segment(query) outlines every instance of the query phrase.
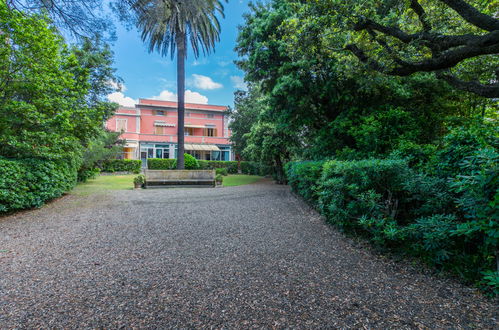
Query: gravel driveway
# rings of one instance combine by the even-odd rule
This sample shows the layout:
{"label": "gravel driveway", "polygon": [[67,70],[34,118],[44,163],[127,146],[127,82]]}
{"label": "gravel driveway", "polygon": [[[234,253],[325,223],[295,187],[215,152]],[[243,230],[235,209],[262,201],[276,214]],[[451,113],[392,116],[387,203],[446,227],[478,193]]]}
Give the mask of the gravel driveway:
{"label": "gravel driveway", "polygon": [[406,264],[397,263],[376,255],[338,234],[290,193],[288,188],[265,181],[257,184],[219,189],[165,189],[110,192],[107,196],[65,197],[41,209],[0,218],[0,328],[110,328],[223,327],[227,328],[274,327],[312,328],[325,327],[416,328],[493,328],[497,326],[497,307],[470,288],[426,274]]}

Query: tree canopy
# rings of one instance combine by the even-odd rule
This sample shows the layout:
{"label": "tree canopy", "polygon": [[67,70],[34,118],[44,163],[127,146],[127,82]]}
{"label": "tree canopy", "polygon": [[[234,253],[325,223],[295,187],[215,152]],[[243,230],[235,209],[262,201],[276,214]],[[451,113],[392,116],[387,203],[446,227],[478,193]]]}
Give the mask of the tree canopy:
{"label": "tree canopy", "polygon": [[328,47],[349,51],[370,68],[388,75],[406,76],[419,72],[435,72],[437,76],[458,89],[474,93],[484,97],[495,98],[499,97],[499,58],[499,20],[494,16],[498,9],[498,2],[475,0],[471,1],[455,0],[389,0],[347,1],[326,0],[318,2],[309,2],[302,8],[299,17],[303,20],[321,20],[323,28],[319,35]]}

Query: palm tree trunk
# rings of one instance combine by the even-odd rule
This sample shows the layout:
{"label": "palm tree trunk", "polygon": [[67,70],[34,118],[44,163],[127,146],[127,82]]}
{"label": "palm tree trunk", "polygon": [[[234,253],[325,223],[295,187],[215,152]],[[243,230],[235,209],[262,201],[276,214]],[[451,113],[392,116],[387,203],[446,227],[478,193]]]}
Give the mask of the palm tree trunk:
{"label": "palm tree trunk", "polygon": [[178,139],[177,168],[180,170],[185,168],[184,163],[184,124],[185,102],[185,64],[186,50],[185,33],[179,33],[176,38],[177,50],[177,83],[178,105],[178,124],[177,131]]}

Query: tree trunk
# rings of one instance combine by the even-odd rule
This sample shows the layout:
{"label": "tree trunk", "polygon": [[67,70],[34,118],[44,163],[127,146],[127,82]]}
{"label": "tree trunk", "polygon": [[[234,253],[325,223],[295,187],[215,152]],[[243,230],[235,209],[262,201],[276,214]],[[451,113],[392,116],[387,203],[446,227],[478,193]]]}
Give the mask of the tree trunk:
{"label": "tree trunk", "polygon": [[185,33],[181,33],[176,37],[177,51],[177,84],[178,106],[178,119],[177,128],[178,142],[177,165],[177,169],[181,170],[185,168],[184,161],[184,124],[185,102],[185,68],[186,46]]}

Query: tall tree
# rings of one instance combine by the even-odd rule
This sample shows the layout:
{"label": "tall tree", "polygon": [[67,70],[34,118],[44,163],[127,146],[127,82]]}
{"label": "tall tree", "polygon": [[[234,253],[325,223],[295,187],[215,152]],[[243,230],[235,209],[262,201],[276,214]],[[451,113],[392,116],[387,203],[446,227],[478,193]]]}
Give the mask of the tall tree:
{"label": "tall tree", "polygon": [[177,169],[184,169],[184,118],[185,104],[184,100],[185,88],[185,59],[187,55],[187,43],[190,42],[195,58],[199,57],[200,53],[206,54],[213,50],[215,43],[219,40],[220,26],[217,16],[218,13],[223,17],[223,5],[219,0],[137,0],[132,6],[137,14],[137,26],[141,32],[143,41],[147,42],[150,52],[157,51],[163,55],[171,54],[172,60],[176,52],[177,58],[177,83],[178,105],[178,142]]}
{"label": "tall tree", "polygon": [[498,68],[499,40],[499,21],[497,17],[498,1],[468,0],[358,0],[349,1],[325,0],[318,2],[310,2],[307,11],[307,17],[321,16],[325,15],[329,17],[321,33],[337,43],[339,30],[348,31],[343,40],[343,50],[347,50],[371,69],[391,76],[407,76],[419,72],[435,72],[437,76],[456,88],[488,98],[499,98],[499,72]]}

